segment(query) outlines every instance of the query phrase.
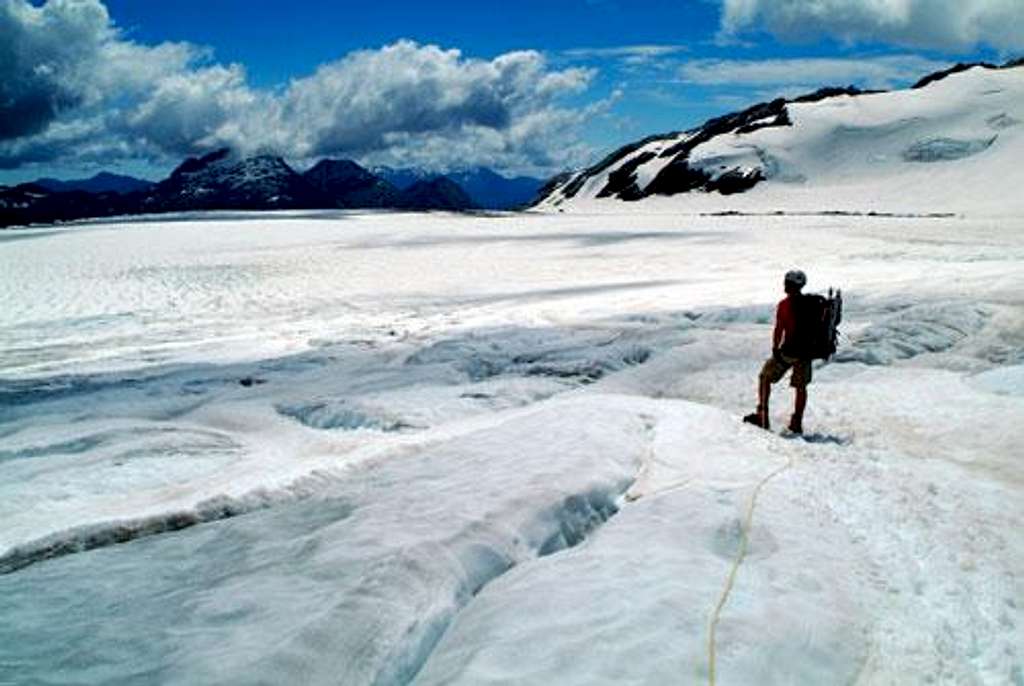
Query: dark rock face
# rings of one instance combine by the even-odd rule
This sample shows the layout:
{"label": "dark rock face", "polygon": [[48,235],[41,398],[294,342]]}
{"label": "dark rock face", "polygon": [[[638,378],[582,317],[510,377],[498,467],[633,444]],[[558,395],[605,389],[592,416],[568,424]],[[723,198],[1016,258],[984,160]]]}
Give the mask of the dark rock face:
{"label": "dark rock face", "polygon": [[747,171],[734,169],[726,172],[710,182],[706,189],[709,191],[717,191],[723,195],[728,195],[736,193],[741,193],[753,188],[756,184],[765,179],[762,169],[755,169]]}
{"label": "dark rock face", "polygon": [[417,182],[404,191],[399,199],[397,206],[402,209],[417,210],[442,210],[457,211],[469,209],[473,209],[474,205],[469,197],[456,183],[444,177],[437,177],[432,179]]}
{"label": "dark rock face", "polygon": [[686,159],[678,158],[670,163],[652,182],[647,189],[647,195],[671,195],[699,190],[707,192],[717,192],[723,195],[728,195],[747,191],[765,178],[761,169],[748,170],[731,169],[713,177],[704,170],[691,168]]}
{"label": "dark rock face", "polygon": [[124,213],[124,209],[129,203],[128,197],[114,192],[95,194],[79,191],[56,193],[36,184],[22,184],[14,187],[0,187],[0,226],[19,225],[65,221],[86,217],[98,217],[111,216]]}
{"label": "dark rock face", "polygon": [[655,158],[655,154],[651,152],[644,152],[630,160],[608,175],[608,184],[599,192],[598,197],[607,197],[616,195],[624,200],[635,200],[642,197],[642,193],[637,185],[635,172],[638,167]]}
{"label": "dark rock face", "polygon": [[303,178],[314,188],[324,195],[332,199],[337,208],[383,208],[396,206],[401,193],[392,184],[349,160],[323,160],[303,174]]}
{"label": "dark rock face", "polygon": [[851,96],[880,93],[885,92],[880,90],[863,90],[851,85],[844,87],[823,87],[811,93],[797,97],[790,101],[799,103],[816,102],[830,98],[846,95]]}
{"label": "dark rock face", "polygon": [[647,190],[649,194],[664,195],[672,195],[706,188],[710,180],[710,176],[704,171],[691,168],[685,156],[680,156],[668,164],[649,185]]}
{"label": "dark rock face", "polygon": [[601,173],[621,160],[647,144],[676,137],[680,132],[654,135],[621,147],[581,174],[575,176],[565,188],[563,192],[566,198],[571,198],[575,196],[589,178]]}

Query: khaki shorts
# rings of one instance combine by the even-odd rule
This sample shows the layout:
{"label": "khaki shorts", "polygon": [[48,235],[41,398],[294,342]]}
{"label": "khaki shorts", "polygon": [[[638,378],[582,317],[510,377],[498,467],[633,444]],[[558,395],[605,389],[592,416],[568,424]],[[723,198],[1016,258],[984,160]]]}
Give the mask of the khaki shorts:
{"label": "khaki shorts", "polygon": [[793,371],[791,376],[790,385],[795,388],[805,388],[812,380],[812,365],[810,360],[803,360],[783,355],[780,355],[781,361],[773,357],[768,359],[765,363],[760,374],[760,379],[766,379],[772,384],[778,383],[791,367]]}

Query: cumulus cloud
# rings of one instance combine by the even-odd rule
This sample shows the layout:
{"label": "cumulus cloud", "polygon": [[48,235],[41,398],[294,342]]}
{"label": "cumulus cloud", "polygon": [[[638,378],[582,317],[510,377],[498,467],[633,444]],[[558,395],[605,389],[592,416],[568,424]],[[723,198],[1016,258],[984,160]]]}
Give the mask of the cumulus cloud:
{"label": "cumulus cloud", "polygon": [[577,68],[550,72],[541,53],[530,51],[508,53],[489,61],[465,58],[457,51],[402,41],[379,50],[357,52],[321,68],[313,76],[293,82],[280,100],[279,122],[296,133],[296,154],[319,155],[343,152],[353,154],[374,152],[401,143],[404,148],[427,136],[450,138],[456,142],[475,131],[498,133],[503,145],[515,144],[514,128],[526,117],[553,109],[557,98],[585,90],[594,75],[591,70]]}
{"label": "cumulus cloud", "polygon": [[97,0],[51,0],[38,8],[22,0],[0,0],[0,106],[0,141],[41,132],[63,112],[99,104],[110,96],[138,96],[161,78],[183,71],[204,55],[203,51],[183,43],[165,43],[152,48],[121,40],[104,6]]}
{"label": "cumulus cloud", "polygon": [[748,29],[763,29],[783,39],[810,39],[825,35],[850,43],[877,41],[908,46],[941,49],[966,49],[979,45],[987,45],[1000,50],[1019,50],[1024,48],[1024,3],[1019,0],[723,0],[722,29],[726,36],[734,36]]}
{"label": "cumulus cloud", "polygon": [[461,127],[456,135],[397,133],[387,134],[387,144],[363,158],[369,163],[392,166],[413,165],[435,170],[443,170],[465,166],[468,161],[487,166],[538,173],[566,167],[578,167],[590,161],[593,151],[573,135],[584,122],[607,111],[619,95],[614,94],[609,98],[579,109],[543,108],[516,117],[507,129],[499,130],[482,126],[469,125]]}
{"label": "cumulus cloud", "polygon": [[521,168],[549,168],[568,164],[578,149],[577,130],[591,109],[565,106],[564,98],[585,92],[596,73],[588,68],[551,69],[543,55],[534,51],[511,52],[489,60],[466,57],[460,51],[403,41],[379,49],[353,52],[278,90],[252,89],[240,64],[215,64],[209,51],[186,43],[140,44],[124,39],[100,0],[51,0],[37,7],[26,0],[0,0],[0,165],[4,169],[35,162],[145,157],[171,160],[226,145],[242,152],[273,151],[294,159],[336,156],[413,159],[432,163],[517,165]]}
{"label": "cumulus cloud", "polygon": [[924,75],[945,68],[948,64],[913,55],[892,55],[866,58],[807,58],[756,60],[718,60],[714,59],[694,60],[681,64],[678,76],[685,82],[706,85],[727,85],[761,87],[766,86],[803,86],[807,84],[858,85],[863,87],[884,89],[915,81]]}
{"label": "cumulus cloud", "polygon": [[18,0],[4,0],[0,5],[0,95],[0,140],[36,133],[44,128],[62,112],[81,104],[88,96],[86,67],[109,34],[109,19],[103,6],[93,3],[84,4],[63,0],[52,2],[40,8]]}
{"label": "cumulus cloud", "polygon": [[112,128],[115,132],[140,139],[162,152],[170,154],[189,154],[227,145],[238,147],[245,134],[241,129],[260,98],[246,86],[244,70],[238,65],[215,66],[176,73],[156,81],[149,93],[135,106],[122,113]]}

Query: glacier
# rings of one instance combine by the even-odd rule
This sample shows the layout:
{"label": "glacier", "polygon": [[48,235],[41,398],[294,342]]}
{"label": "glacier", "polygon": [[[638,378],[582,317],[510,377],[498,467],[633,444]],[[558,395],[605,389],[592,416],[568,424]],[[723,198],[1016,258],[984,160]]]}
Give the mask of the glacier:
{"label": "glacier", "polygon": [[[730,216],[605,210],[592,212],[471,215],[352,212],[188,215],[0,232],[0,683],[583,683],[1012,683],[1024,682],[1023,467],[1019,456],[1024,434],[1024,236],[1019,218],[964,214],[952,217]],[[795,265],[808,271],[811,291],[842,286],[848,303],[839,355],[815,369],[803,439],[764,432],[738,421],[751,407],[783,273]],[[774,424],[784,426],[791,394],[775,392]]]}

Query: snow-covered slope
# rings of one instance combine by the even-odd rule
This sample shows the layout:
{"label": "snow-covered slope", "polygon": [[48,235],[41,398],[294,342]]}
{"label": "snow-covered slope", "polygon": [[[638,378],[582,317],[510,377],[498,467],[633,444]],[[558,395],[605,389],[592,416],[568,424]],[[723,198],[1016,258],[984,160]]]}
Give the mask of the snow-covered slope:
{"label": "snow-covered slope", "polygon": [[793,101],[778,100],[713,120],[695,130],[652,137],[623,148],[590,169],[556,179],[537,208],[548,210],[613,211],[623,201],[638,201],[645,210],[690,211],[948,213],[964,212],[1007,215],[1024,213],[1024,166],[1024,67],[975,67],[936,78],[926,78],[915,88],[891,92],[863,93],[850,89],[826,89]]}

